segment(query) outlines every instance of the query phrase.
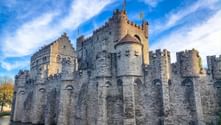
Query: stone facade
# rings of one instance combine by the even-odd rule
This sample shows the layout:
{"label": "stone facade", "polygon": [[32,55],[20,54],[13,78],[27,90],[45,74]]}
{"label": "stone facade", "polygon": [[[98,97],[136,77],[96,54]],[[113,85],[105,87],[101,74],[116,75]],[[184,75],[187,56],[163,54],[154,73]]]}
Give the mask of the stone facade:
{"label": "stone facade", "polygon": [[203,69],[201,65],[201,59],[198,51],[194,49],[177,53],[177,61],[171,65],[170,52],[167,50],[158,50],[149,52],[148,39],[148,23],[144,21],[141,26],[129,21],[125,10],[116,10],[111,18],[100,28],[94,31],[92,36],[88,38],[82,36],[77,39],[77,46],[76,50],[72,47],[66,33],[54,42],[44,47],[33,55],[31,59],[31,67],[30,71],[20,71],[15,80],[15,85],[13,109],[11,120],[15,122],[30,123],[35,124],[56,125],[217,125],[219,120],[219,112],[221,112],[221,57],[208,56],[208,69]]}

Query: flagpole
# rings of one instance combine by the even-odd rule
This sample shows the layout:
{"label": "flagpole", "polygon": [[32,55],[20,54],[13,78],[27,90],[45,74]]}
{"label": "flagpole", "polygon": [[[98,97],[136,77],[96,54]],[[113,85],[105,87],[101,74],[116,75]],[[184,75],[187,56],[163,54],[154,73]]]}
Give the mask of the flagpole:
{"label": "flagpole", "polygon": [[122,10],[124,10],[125,12],[126,8],[126,0],[123,0]]}

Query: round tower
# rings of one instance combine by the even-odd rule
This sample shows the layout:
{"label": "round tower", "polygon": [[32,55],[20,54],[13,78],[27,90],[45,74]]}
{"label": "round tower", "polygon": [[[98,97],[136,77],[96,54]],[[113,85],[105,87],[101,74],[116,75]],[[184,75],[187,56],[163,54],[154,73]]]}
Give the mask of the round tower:
{"label": "round tower", "polygon": [[211,74],[212,75],[214,79],[219,80],[221,80],[221,54],[219,57],[213,56],[207,56],[207,60],[208,70],[207,70],[209,74]]}
{"label": "round tower", "polygon": [[142,49],[142,44],[135,38],[128,34],[118,42],[115,46],[115,47],[117,54],[117,76],[142,76],[142,66],[143,62]]}
{"label": "round tower", "polygon": [[177,62],[180,68],[180,73],[182,76],[183,77],[195,77],[202,73],[202,69],[201,58],[198,51],[194,49],[190,50],[188,50],[181,52],[177,53]]}

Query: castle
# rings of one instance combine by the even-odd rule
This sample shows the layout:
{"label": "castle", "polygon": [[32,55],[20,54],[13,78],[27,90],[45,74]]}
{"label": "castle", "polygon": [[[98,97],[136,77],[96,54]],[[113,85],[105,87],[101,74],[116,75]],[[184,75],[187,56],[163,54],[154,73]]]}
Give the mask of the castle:
{"label": "castle", "polygon": [[82,36],[77,39],[77,45],[76,50],[72,47],[71,43],[66,33],[50,44],[42,48],[31,57],[30,70],[20,71],[15,78],[15,87],[11,119],[14,122],[18,122],[35,124],[56,125],[217,125],[218,123],[221,110],[221,57],[211,56],[207,56],[208,65],[208,69],[203,69],[201,65],[201,59],[197,50],[193,49],[176,53],[177,58],[176,62],[171,64],[170,52],[167,50],[156,50],[155,52],[149,51],[148,38],[148,23],[144,20],[141,26],[129,21],[125,10],[115,10],[112,17],[100,28],[94,31],[92,36],[88,38]]}

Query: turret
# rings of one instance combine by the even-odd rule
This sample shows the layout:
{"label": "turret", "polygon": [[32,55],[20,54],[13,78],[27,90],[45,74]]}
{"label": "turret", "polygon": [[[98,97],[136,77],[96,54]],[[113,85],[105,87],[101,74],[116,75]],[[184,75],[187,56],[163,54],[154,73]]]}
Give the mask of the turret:
{"label": "turret", "polygon": [[213,79],[220,80],[221,80],[221,54],[219,57],[213,56],[207,56],[207,62],[208,68],[207,73],[213,77]]}
{"label": "turret", "polygon": [[142,76],[142,68],[143,62],[142,49],[142,45],[138,40],[131,36],[132,35],[127,34],[123,39],[121,39],[119,43],[115,45],[117,56],[117,76],[128,76],[126,75],[133,76]]}
{"label": "turret", "polygon": [[194,49],[185,51],[181,52],[178,52],[177,55],[177,64],[179,65],[180,73],[182,76],[183,77],[194,77],[198,76],[202,73],[202,69],[201,58],[198,51]]}
{"label": "turret", "polygon": [[149,35],[148,30],[148,25],[149,25],[147,21],[143,21],[142,25],[142,29],[144,33],[146,38],[148,38],[148,33]]}
{"label": "turret", "polygon": [[[165,49],[162,51],[159,49],[155,51],[155,53],[151,51],[150,51],[149,55],[150,61],[150,65],[151,65],[154,72],[153,73],[153,77],[156,79],[162,79],[162,77],[165,77],[163,78],[168,79],[165,81],[168,81],[169,78],[170,80],[171,70],[170,64],[171,62],[170,53],[169,51]],[[159,74],[165,74],[165,76],[160,76]]]}
{"label": "turret", "polygon": [[29,78],[30,74],[28,70],[20,70],[18,74],[17,76],[16,74],[15,80],[15,84],[16,88],[19,87],[24,87],[26,82]]}
{"label": "turret", "polygon": [[113,12],[113,18],[112,16],[113,22],[113,23],[117,24],[116,26],[117,28],[115,29],[118,29],[117,34],[117,40],[118,40],[122,39],[127,32],[127,24],[128,18],[125,10],[120,11],[120,10],[117,9],[117,10]]}
{"label": "turret", "polygon": [[[153,82],[156,86],[157,84],[160,89],[159,88],[158,92],[163,93],[159,95],[162,96],[162,100],[158,100],[160,101],[158,102],[163,104],[163,107],[160,108],[161,112],[163,112],[164,116],[164,124],[169,124],[166,122],[170,122],[168,121],[169,117],[170,109],[169,87],[169,82],[171,78],[171,74],[170,59],[170,52],[165,49],[162,52],[159,48],[154,54],[154,52],[150,52],[150,65],[152,69],[152,73],[151,74],[154,79]],[[161,101],[163,102],[160,102]]]}
{"label": "turret", "polygon": [[66,59],[65,57],[62,61],[62,73],[61,71],[62,75],[62,80],[69,80],[73,79],[73,73],[76,69],[74,68],[76,67],[74,62],[73,61],[75,60],[72,60],[69,58]]}
{"label": "turret", "polygon": [[79,36],[81,37],[77,38],[77,49],[81,49],[83,45],[84,37],[85,36]]}

